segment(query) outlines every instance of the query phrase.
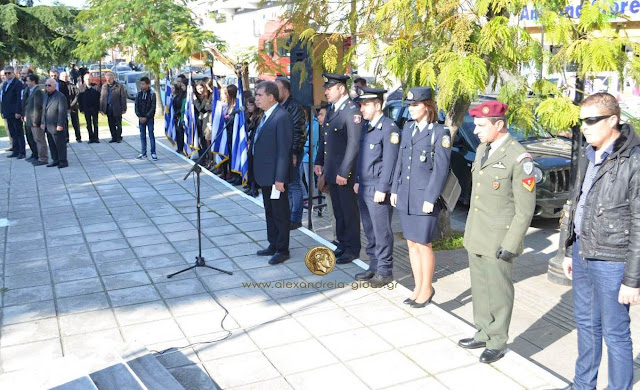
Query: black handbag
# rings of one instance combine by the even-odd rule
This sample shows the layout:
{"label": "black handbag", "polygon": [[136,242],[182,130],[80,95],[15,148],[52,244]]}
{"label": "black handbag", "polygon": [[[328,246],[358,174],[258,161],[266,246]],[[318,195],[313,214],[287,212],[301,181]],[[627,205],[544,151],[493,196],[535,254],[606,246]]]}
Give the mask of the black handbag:
{"label": "black handbag", "polygon": [[[441,194],[438,200],[449,212],[453,211],[461,194],[462,189],[456,176],[449,166],[449,172],[447,177]],[[431,137],[431,157],[435,168],[436,161],[435,160],[434,144],[435,140],[435,131],[433,131]]]}

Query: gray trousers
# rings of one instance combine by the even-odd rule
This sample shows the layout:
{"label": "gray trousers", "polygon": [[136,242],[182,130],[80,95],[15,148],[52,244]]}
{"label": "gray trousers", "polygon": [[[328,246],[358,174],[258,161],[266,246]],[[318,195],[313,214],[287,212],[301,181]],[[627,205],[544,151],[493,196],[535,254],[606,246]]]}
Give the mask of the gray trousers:
{"label": "gray trousers", "polygon": [[38,160],[42,162],[48,163],[48,150],[47,139],[45,133],[46,130],[44,130],[39,127],[31,127],[30,130],[36,143],[37,147],[38,156]]}

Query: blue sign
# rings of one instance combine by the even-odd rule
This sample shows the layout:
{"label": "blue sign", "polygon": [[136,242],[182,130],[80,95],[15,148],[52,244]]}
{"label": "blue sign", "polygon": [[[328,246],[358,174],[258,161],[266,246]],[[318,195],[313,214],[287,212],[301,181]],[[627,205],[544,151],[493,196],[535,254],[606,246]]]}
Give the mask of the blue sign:
{"label": "blue sign", "polygon": [[[611,5],[611,14],[623,14],[628,16],[638,14],[640,13],[640,0],[634,0],[632,1],[616,1]],[[520,20],[529,21],[535,21],[539,20],[539,13],[535,8],[529,7],[524,7],[520,15]],[[568,5],[565,9],[567,15],[571,18],[579,18],[581,14],[582,5],[578,4],[579,5]]]}

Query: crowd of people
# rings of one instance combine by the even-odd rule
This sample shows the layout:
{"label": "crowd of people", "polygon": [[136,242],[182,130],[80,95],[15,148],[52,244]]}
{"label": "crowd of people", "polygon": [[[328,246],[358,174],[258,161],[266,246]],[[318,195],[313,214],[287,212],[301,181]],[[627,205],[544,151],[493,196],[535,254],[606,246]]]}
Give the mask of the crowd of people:
{"label": "crowd of people", "polygon": [[[100,90],[98,85],[90,81],[90,75],[85,67],[79,68],[72,62],[69,73],[59,72],[57,68],[51,68],[44,83],[44,91],[40,85],[41,80],[31,67],[22,67],[17,75],[13,66],[5,66],[0,72],[0,104],[2,117],[9,136],[10,145],[8,158],[24,159],[36,166],[42,166],[63,168],[68,167],[67,152],[67,145],[69,141],[69,121],[74,130],[76,142],[82,142],[79,114],[84,113],[88,135],[88,143],[99,143],[98,126],[98,114],[101,113],[107,116],[111,133],[111,142],[122,142],[122,114],[126,112],[127,104],[125,87],[116,82],[114,74],[109,71],[106,75],[106,82]],[[30,157],[26,156],[26,145],[30,146]],[[147,78],[147,86],[151,83]]]}

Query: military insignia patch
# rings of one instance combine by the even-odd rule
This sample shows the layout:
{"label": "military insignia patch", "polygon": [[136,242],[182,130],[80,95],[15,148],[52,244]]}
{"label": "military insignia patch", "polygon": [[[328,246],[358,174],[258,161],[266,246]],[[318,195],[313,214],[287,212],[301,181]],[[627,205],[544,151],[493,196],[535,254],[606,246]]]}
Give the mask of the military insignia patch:
{"label": "military insignia patch", "polygon": [[523,153],[517,157],[517,162],[521,162],[524,158],[531,158],[529,159],[533,160],[533,157],[528,153]]}
{"label": "military insignia patch", "polygon": [[414,96],[412,92],[410,90],[407,95],[407,99],[412,100],[413,100]]}
{"label": "military insignia patch", "polygon": [[534,167],[533,162],[529,161],[528,161],[523,164],[523,170],[526,175],[530,175],[533,171]]}
{"label": "military insignia patch", "polygon": [[499,189],[500,185],[500,183],[496,181],[494,181],[493,183],[492,181],[492,186],[494,190],[495,190]]}
{"label": "military insignia patch", "polygon": [[354,115],[353,119],[354,123],[358,124],[361,123],[362,119],[362,116],[360,115]]}
{"label": "military insignia patch", "polygon": [[393,144],[398,144],[400,140],[400,136],[399,133],[395,132],[392,132],[390,138],[390,142]]}
{"label": "military insignia patch", "polygon": [[444,135],[442,138],[441,145],[442,147],[447,149],[451,147],[451,140],[449,135]]}
{"label": "military insignia patch", "polygon": [[526,189],[530,192],[532,192],[535,187],[535,178],[531,177],[523,179],[522,178],[522,183],[525,189]]}
{"label": "military insignia patch", "polygon": [[325,76],[323,76],[323,80],[325,83],[329,81],[329,79]]}
{"label": "military insignia patch", "polygon": [[482,110],[482,113],[486,115],[486,113],[487,115],[490,111],[489,107],[485,106]]}

